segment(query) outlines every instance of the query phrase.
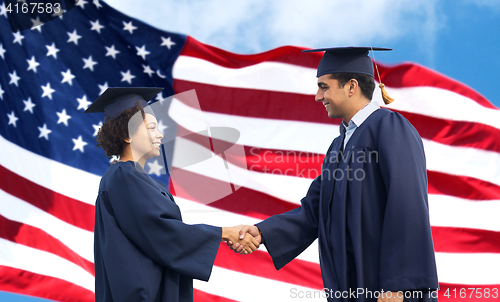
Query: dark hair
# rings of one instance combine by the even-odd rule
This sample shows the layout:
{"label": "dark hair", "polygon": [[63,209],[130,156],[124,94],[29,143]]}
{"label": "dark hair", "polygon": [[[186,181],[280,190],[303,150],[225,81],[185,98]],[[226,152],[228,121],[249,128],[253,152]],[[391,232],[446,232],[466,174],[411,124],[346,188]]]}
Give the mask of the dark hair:
{"label": "dark hair", "polygon": [[[142,116],[142,121],[144,120],[145,114],[142,106],[140,102],[137,102],[134,106],[123,111],[116,117],[104,123],[97,135],[97,139],[98,145],[95,147],[100,147],[106,152],[106,156],[110,157],[114,155],[118,156],[122,154],[125,142],[124,140],[135,134],[139,126],[137,122],[137,118],[131,118],[137,113],[140,111]],[[129,122],[132,120],[133,124],[129,129]]]}
{"label": "dark hair", "polygon": [[353,73],[334,73],[329,75],[331,79],[336,79],[339,83],[339,88],[344,87],[347,82],[352,79],[356,79],[363,95],[369,100],[372,100],[373,94],[375,87],[375,83],[374,78],[370,76],[365,74]]}

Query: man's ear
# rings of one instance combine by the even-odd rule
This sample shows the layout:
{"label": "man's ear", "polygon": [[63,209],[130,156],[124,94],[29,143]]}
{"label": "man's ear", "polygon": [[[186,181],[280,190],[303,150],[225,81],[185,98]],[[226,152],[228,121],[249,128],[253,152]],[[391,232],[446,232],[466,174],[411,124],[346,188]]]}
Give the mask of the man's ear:
{"label": "man's ear", "polygon": [[349,92],[349,96],[355,95],[354,94],[359,87],[359,84],[357,80],[356,79],[352,79],[348,81]]}

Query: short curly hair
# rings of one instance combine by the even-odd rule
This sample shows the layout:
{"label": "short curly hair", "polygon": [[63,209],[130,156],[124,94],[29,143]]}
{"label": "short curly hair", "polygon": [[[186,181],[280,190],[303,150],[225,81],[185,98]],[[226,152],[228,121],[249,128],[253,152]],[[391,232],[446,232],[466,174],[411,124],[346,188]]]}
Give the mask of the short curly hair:
{"label": "short curly hair", "polygon": [[[105,152],[107,157],[118,156],[122,154],[125,144],[125,140],[136,133],[140,123],[135,123],[129,128],[129,123],[134,115],[140,111],[144,122],[145,117],[145,113],[140,101],[134,105],[134,106],[123,111],[116,117],[104,123],[98,132],[97,139],[98,145],[95,147],[101,147]],[[128,133],[130,128],[132,133]],[[136,118],[131,121],[137,120]]]}

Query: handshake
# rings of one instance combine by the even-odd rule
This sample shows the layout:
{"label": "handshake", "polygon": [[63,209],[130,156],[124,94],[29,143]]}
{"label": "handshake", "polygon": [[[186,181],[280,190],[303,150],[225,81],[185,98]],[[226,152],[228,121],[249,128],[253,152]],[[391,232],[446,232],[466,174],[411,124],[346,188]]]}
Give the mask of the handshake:
{"label": "handshake", "polygon": [[256,226],[244,225],[238,225],[240,226],[228,227],[222,227],[222,241],[226,241],[227,245],[231,247],[236,253],[245,254],[245,255],[251,253],[259,248],[262,238],[261,234],[259,230]]}

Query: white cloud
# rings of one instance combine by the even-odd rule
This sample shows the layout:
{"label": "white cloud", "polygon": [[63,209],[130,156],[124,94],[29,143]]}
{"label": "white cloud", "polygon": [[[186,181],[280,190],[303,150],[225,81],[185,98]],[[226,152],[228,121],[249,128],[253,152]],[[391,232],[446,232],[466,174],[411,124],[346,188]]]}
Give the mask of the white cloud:
{"label": "white cloud", "polygon": [[378,0],[374,1],[360,0],[328,0],[306,1],[301,0],[273,1],[264,0],[242,1],[229,1],[211,0],[197,1],[147,0],[147,5],[139,3],[135,0],[107,0],[108,3],[124,13],[133,16],[161,29],[190,35],[200,41],[231,51],[241,53],[254,53],[285,45],[295,45],[311,47],[337,46],[348,45],[389,46],[400,38],[416,39],[426,52],[434,47],[437,34],[443,27],[443,18],[439,16],[437,0]]}

